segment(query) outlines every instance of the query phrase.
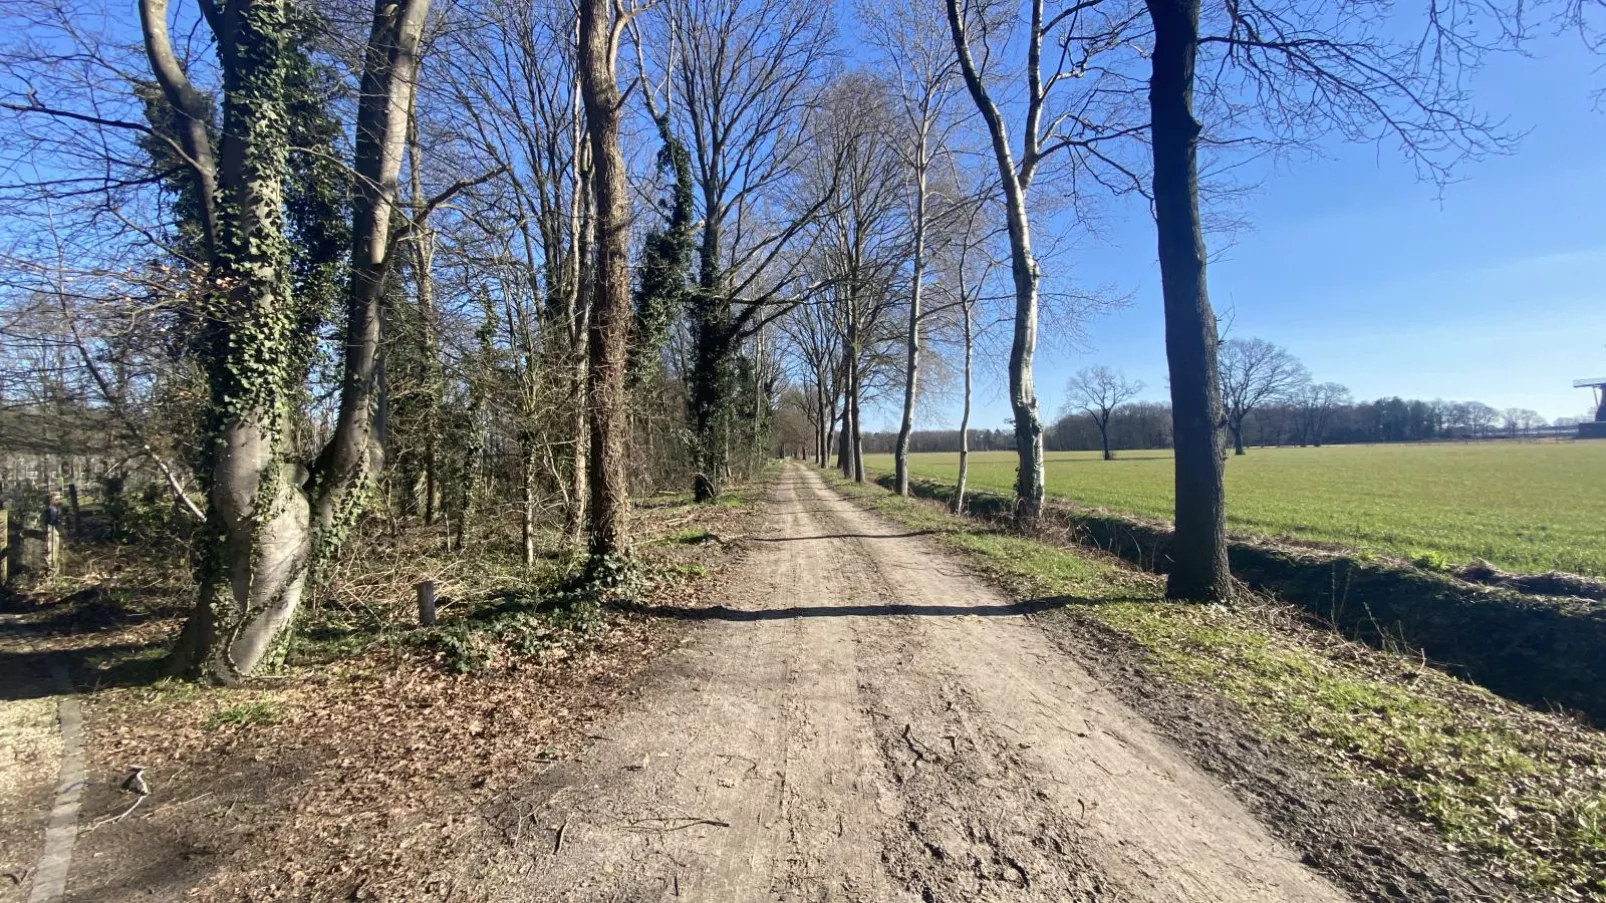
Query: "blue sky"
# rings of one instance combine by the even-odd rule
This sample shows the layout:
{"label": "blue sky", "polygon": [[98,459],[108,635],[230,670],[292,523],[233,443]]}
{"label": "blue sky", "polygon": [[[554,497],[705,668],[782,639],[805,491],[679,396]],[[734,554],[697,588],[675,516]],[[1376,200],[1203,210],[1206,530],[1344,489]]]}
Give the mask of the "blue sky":
{"label": "blue sky", "polygon": [[[1591,90],[1606,86],[1606,71],[1573,40],[1549,39],[1535,43],[1532,57],[1509,56],[1493,60],[1473,82],[1478,106],[1526,134],[1513,154],[1467,165],[1444,191],[1417,181],[1413,169],[1389,146],[1326,144],[1319,155],[1265,164],[1257,191],[1239,204],[1250,230],[1209,237],[1215,260],[1209,274],[1212,299],[1236,336],[1260,336],[1284,346],[1305,362],[1317,380],[1345,383],[1359,400],[1385,396],[1480,400],[1497,407],[1530,407],[1548,418],[1580,415],[1590,403],[1589,392],[1571,387],[1573,378],[1606,374],[1606,114],[1595,109]],[[1152,223],[1140,202],[1115,201],[1100,234],[1057,262],[1076,271],[1082,284],[1112,283],[1133,295],[1131,306],[1089,324],[1086,351],[1045,350],[1038,360],[1039,394],[1047,420],[1059,411],[1067,377],[1082,365],[1108,364],[1147,384],[1146,397],[1162,398],[1166,387],[1160,295]],[[1009,415],[1001,367],[994,366],[978,391],[978,426],[1001,427]],[[949,424],[955,404],[940,404],[921,420],[930,428]]]}

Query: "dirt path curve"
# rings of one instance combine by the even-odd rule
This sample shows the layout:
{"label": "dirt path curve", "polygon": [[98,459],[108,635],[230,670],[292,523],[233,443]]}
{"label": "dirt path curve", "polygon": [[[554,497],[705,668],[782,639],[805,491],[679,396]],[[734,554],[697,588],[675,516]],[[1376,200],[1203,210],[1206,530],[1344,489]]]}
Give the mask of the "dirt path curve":
{"label": "dirt path curve", "polygon": [[817,475],[793,463],[773,485],[764,529],[710,621],[655,674],[633,711],[624,712],[581,762],[545,776],[526,838],[524,875],[511,899],[582,901],[719,901],[1338,901],[1348,899],[1271,838],[1246,811],[1061,652],[1000,592],[975,578],[935,544],[838,498]]}

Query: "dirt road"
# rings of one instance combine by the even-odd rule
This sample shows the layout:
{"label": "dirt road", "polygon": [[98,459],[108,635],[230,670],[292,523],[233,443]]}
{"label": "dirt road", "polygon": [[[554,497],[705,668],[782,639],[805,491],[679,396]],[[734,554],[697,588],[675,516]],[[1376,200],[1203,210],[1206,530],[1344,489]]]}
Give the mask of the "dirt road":
{"label": "dirt road", "polygon": [[1055,647],[1012,601],[974,577],[933,541],[875,517],[842,500],[807,469],[792,464],[774,484],[764,525],[719,610],[658,671],[637,704],[606,729],[582,761],[549,773],[536,792],[534,817],[520,828],[526,857],[514,899],[581,901],[1213,901],[1336,901],[1348,899],[1269,836],[1240,805]]}

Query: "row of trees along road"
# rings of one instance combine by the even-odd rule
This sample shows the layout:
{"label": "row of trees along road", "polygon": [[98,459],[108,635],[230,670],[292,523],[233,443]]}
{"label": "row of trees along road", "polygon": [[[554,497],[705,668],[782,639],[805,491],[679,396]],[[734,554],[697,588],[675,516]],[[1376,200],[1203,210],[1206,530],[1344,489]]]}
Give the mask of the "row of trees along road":
{"label": "row of trees along road", "polygon": [[[1427,401],[1390,398],[1355,403],[1348,388],[1338,383],[1313,381],[1306,367],[1288,351],[1259,338],[1229,339],[1220,346],[1219,360],[1225,420],[1236,454],[1245,454],[1245,444],[1319,446],[1328,443],[1383,442],[1413,442],[1442,439],[1526,436],[1551,427],[1567,429],[1592,416],[1560,418],[1554,425],[1532,410],[1513,408],[1500,410],[1481,402]],[[1108,460],[1116,449],[1170,447],[1170,412],[1163,404],[1137,400],[1145,386],[1104,365],[1079,370],[1068,380],[1061,415],[1049,431],[1049,447],[1055,451],[1099,447]]]}
{"label": "row of trees along road", "polygon": [[[1210,599],[1227,593],[1222,476],[1224,443],[1264,401],[1236,391],[1208,296],[1199,155],[1223,161],[1327,137],[1393,142],[1430,179],[1508,139],[1473,109],[1461,86],[1488,51],[1519,43],[1517,7],[1493,0],[1437,0],[1420,8],[1347,1],[934,0],[906,8],[867,3],[855,10],[852,54],[837,9],[807,0],[663,0],[649,4],[523,0],[308,2],[304,0],[147,0],[94,15],[47,0],[14,0],[0,57],[0,147],[6,407],[114,423],[121,469],[150,474],[200,526],[199,593],[174,666],[228,680],[272,667],[320,570],[364,517],[444,521],[458,547],[499,517],[514,520],[529,562],[539,530],[558,527],[587,548],[594,576],[628,568],[630,493],[683,484],[708,501],[782,443],[802,443],[862,480],[862,411],[882,398],[901,406],[896,475],[904,492],[920,399],[955,383],[963,387],[962,462],[977,358],[1007,356],[1020,523],[1030,526],[1042,510],[1044,437],[1033,366],[1042,335],[1073,341],[1084,318],[1122,298],[1103,287],[1079,286],[1066,251],[1106,204],[1135,202],[1153,212],[1163,295],[1177,502],[1171,596]],[[1583,5],[1550,11],[1587,28]]]}

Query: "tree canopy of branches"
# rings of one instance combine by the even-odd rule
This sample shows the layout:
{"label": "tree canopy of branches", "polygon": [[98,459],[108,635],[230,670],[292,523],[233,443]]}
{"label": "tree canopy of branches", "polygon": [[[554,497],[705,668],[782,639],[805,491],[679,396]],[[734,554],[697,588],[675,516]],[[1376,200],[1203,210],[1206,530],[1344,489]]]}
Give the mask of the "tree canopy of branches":
{"label": "tree canopy of branches", "polygon": [[[1421,7],[1346,0],[944,0],[928,9],[861,3],[852,48],[836,32],[849,17],[812,0],[469,0],[446,7],[426,1],[146,0],[94,20],[55,0],[15,0],[18,33],[0,37],[0,212],[11,225],[0,236],[0,413],[29,446],[104,450],[108,480],[137,473],[171,499],[195,546],[196,604],[172,657],[177,670],[230,682],[273,668],[283,657],[297,613],[359,522],[420,520],[452,548],[506,541],[532,566],[542,540],[585,552],[596,580],[630,564],[630,496],[685,483],[705,502],[774,453],[804,454],[862,481],[868,420],[895,417],[894,485],[909,492],[909,455],[934,435],[916,428],[959,391],[955,510],[963,510],[972,436],[989,447],[1006,433],[972,429],[976,387],[1005,356],[1018,523],[1030,527],[1043,508],[1045,432],[1036,387],[1039,344],[1079,333],[1080,319],[1115,293],[1080,287],[1066,247],[1095,234],[1104,206],[1142,198],[1155,220],[1171,404],[1133,401],[1141,385],[1099,366],[1070,380],[1076,422],[1053,427],[1059,442],[1174,444],[1176,501],[1170,597],[1215,600],[1230,594],[1224,528],[1226,440],[1322,442],[1493,433],[1503,421],[1493,407],[1385,399],[1355,405],[1337,384],[1314,385],[1286,352],[1260,340],[1222,340],[1206,279],[1214,165],[1334,137],[1396,145],[1424,178],[1443,183],[1463,160],[1508,148],[1509,136],[1472,106],[1465,76],[1520,34],[1514,5],[1497,0],[1436,0]],[[1593,2],[1549,6],[1553,19],[1596,41]],[[1533,432],[1537,417],[1515,408],[1503,420],[1511,434]]]}
{"label": "tree canopy of branches", "polygon": [[1200,0],[1144,0],[1151,36],[1149,99],[1153,206],[1157,229],[1176,448],[1176,535],[1167,592],[1172,598],[1219,599],[1231,594],[1226,551],[1222,440],[1230,419],[1223,406],[1217,355],[1218,331],[1207,288],[1205,243],[1200,213],[1198,151],[1207,132],[1216,143],[1242,138],[1252,144],[1300,143],[1332,132],[1353,140],[1394,140],[1424,175],[1442,181],[1456,162],[1506,145],[1497,125],[1474,111],[1462,75],[1476,67],[1489,46],[1480,40],[1480,18],[1496,21],[1495,35],[1508,35],[1511,9],[1492,2],[1427,3],[1417,37],[1399,40],[1382,33],[1384,21],[1399,27],[1393,5],[1307,0],[1232,0],[1203,10]]}
{"label": "tree canopy of branches", "polygon": [[696,284],[689,289],[690,368],[687,374],[689,413],[697,467],[696,494],[701,501],[716,497],[729,468],[730,428],[737,382],[737,356],[741,343],[781,316],[806,288],[797,285],[798,242],[825,204],[824,199],[797,195],[797,174],[808,154],[807,135],[817,89],[831,68],[834,30],[829,6],[800,0],[671,0],[660,7],[658,38],[649,44],[665,56],[648,62],[673,89],[674,100],[666,114],[675,135],[687,135],[701,227],[698,234]]}

